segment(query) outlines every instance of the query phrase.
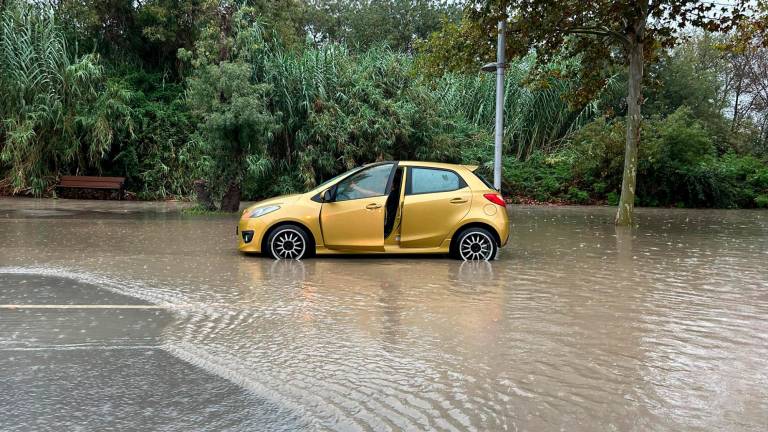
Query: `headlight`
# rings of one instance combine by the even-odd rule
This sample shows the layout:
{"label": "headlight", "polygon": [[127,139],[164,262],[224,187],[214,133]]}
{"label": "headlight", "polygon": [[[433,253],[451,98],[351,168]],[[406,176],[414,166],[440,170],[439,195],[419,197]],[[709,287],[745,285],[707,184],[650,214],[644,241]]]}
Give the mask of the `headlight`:
{"label": "headlight", "polygon": [[260,207],[255,209],[250,212],[250,218],[256,218],[262,216],[280,209],[280,206],[274,205],[270,205],[272,206]]}

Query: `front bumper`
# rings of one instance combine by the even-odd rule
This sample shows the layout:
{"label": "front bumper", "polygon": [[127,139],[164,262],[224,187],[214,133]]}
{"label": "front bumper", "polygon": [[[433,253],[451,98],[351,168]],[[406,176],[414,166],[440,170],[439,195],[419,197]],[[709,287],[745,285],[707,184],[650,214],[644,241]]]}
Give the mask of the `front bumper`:
{"label": "front bumper", "polygon": [[265,227],[265,224],[258,219],[245,218],[239,220],[236,230],[238,245],[238,250],[245,252],[261,252],[261,247],[262,239]]}

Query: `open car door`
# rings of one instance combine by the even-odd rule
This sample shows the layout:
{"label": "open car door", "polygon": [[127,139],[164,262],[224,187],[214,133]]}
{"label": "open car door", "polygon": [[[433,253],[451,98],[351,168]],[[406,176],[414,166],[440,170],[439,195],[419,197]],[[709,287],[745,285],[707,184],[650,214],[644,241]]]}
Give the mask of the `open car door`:
{"label": "open car door", "polygon": [[320,217],[320,221],[325,247],[330,249],[372,251],[384,251],[384,232],[385,206],[397,163],[388,162],[374,165],[357,172],[336,184],[331,190],[332,201],[323,202]]}

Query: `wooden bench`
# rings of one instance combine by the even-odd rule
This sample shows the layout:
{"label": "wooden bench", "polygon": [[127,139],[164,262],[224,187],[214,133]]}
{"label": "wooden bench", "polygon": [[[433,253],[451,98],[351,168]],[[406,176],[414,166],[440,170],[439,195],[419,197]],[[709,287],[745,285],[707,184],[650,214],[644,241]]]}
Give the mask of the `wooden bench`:
{"label": "wooden bench", "polygon": [[123,177],[109,177],[87,176],[62,176],[57,187],[61,188],[78,189],[94,189],[119,190],[118,199],[122,200],[125,178]]}

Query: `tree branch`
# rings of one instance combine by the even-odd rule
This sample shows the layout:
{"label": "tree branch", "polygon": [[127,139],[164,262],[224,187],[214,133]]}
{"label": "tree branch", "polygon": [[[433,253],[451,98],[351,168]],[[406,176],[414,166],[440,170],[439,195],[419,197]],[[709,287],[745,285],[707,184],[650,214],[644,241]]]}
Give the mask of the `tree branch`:
{"label": "tree branch", "polygon": [[564,33],[577,34],[588,34],[606,37],[611,37],[620,42],[626,46],[629,46],[630,42],[627,36],[616,31],[601,27],[574,27],[567,29],[563,29]]}

